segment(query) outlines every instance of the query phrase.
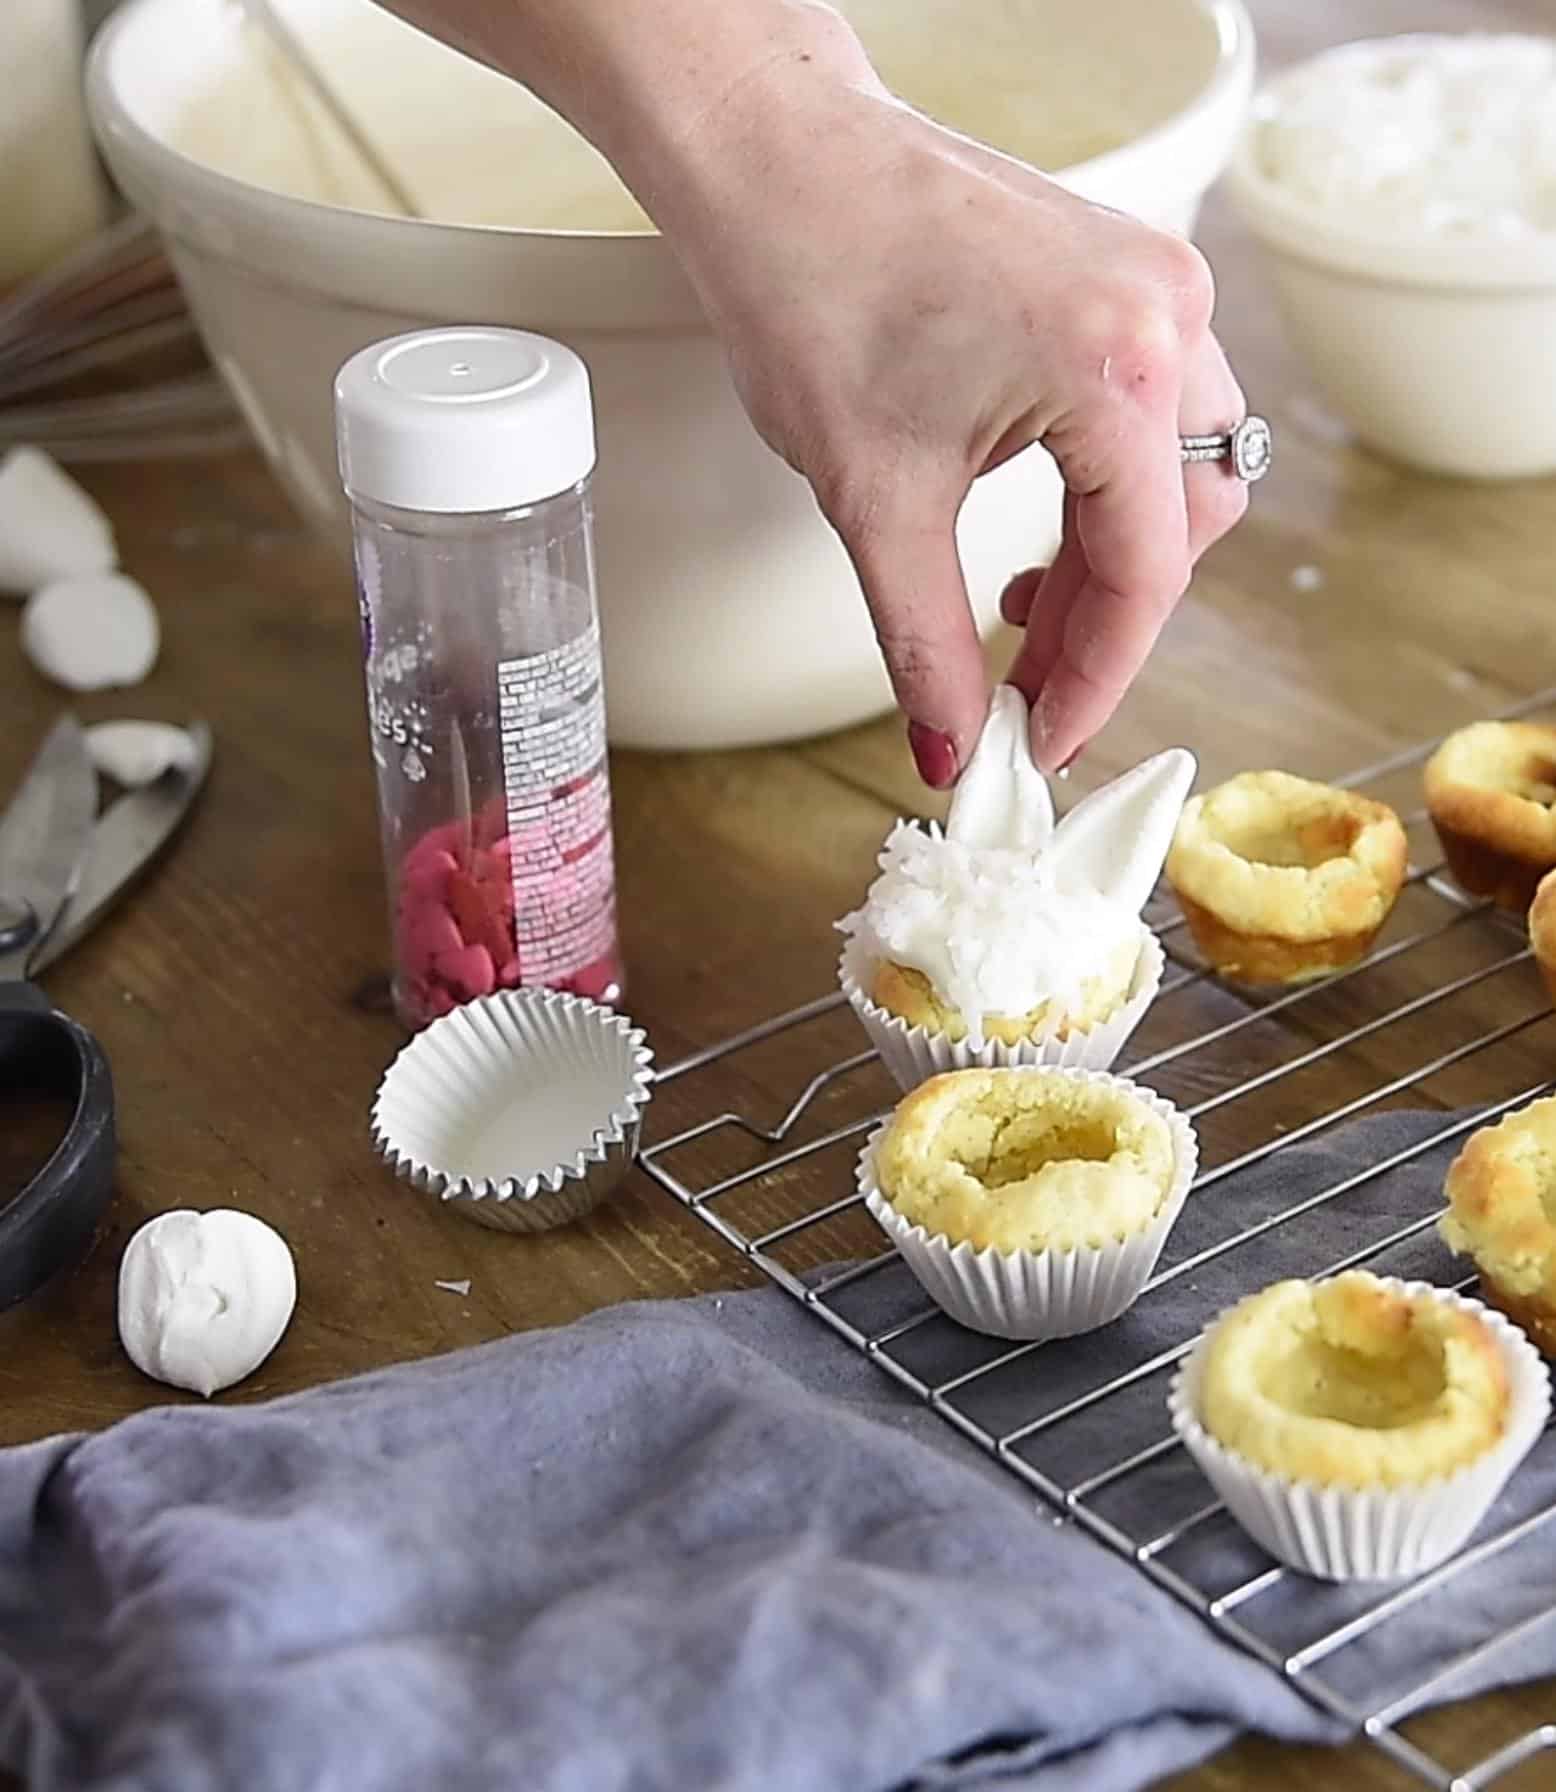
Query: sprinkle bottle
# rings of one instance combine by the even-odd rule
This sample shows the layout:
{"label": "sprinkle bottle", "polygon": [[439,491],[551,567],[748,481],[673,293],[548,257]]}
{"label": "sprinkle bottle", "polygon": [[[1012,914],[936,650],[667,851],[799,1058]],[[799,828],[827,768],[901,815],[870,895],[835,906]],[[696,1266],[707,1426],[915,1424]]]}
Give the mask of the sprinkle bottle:
{"label": "sprinkle bottle", "polygon": [[617,936],[604,701],[589,490],[597,452],[588,371],[572,350],[533,334],[489,328],[446,328],[399,336],[357,353],[339,372],[335,394],[340,469],[351,512],[382,843],[393,918],[394,999],[400,1018],[412,1028],[501,987],[546,986],[617,1003],[624,987]]}

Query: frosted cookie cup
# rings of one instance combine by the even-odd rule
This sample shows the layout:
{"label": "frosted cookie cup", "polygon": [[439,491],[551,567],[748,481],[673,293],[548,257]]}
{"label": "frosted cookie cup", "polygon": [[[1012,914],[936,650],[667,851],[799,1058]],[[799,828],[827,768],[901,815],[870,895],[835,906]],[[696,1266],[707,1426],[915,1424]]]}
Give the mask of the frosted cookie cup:
{"label": "frosted cookie cup", "polygon": [[1031,756],[1028,709],[1020,692],[1000,686],[979,743],[953,798],[946,826],[900,822],[888,834],[863,905],[838,924],[848,941],[839,966],[841,988],[900,1086],[907,1091],[930,1075],[960,1068],[1035,1065],[1104,1069],[1112,1065],[1160,987],[1164,959],[1160,944],[1140,918],[1156,882],[1195,771],[1193,756],[1180,749],[1159,753],[1083,799],[1056,824],[1048,784]]}
{"label": "frosted cookie cup", "polygon": [[1122,999],[1108,1016],[1089,1025],[1078,1024],[1062,1012],[1035,1031],[1010,1039],[990,1032],[975,1046],[963,1028],[957,1035],[931,1024],[914,1024],[877,1003],[871,995],[883,955],[880,947],[862,933],[848,939],[839,962],[839,986],[898,1087],[907,1093],[934,1075],[970,1068],[1049,1067],[1101,1071],[1111,1069],[1158,994],[1165,969],[1165,954],[1157,936],[1141,923],[1137,962]]}
{"label": "frosted cookie cup", "polygon": [[[1538,1353],[1514,1324],[1484,1305],[1430,1285],[1352,1272],[1323,1283],[1276,1283],[1226,1310],[1203,1333],[1172,1382],[1167,1400],[1174,1430],[1242,1528],[1276,1559],[1314,1578],[1337,1582],[1399,1579],[1429,1570],[1462,1548],[1543,1429],[1550,1406],[1548,1376]],[[1259,1348],[1272,1342],[1280,1349],[1314,1349],[1312,1362],[1279,1363],[1262,1388]],[[1245,1388],[1216,1394],[1228,1362]],[[1329,1400],[1334,1411],[1303,1410]]]}
{"label": "frosted cookie cup", "polygon": [[871,1135],[857,1161],[857,1185],[865,1203],[932,1300],[953,1320],[979,1333],[1023,1341],[1049,1340],[1095,1330],[1117,1318],[1139,1298],[1188,1195],[1198,1166],[1198,1143],[1190,1123],[1162,1097],[1123,1078],[1082,1070],[1028,1067],[955,1072],[922,1085]]}

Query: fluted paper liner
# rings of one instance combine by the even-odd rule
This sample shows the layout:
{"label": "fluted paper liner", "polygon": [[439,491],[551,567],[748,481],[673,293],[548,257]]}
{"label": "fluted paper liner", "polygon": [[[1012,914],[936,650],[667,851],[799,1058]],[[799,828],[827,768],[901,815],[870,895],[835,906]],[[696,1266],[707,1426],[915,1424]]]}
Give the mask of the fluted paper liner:
{"label": "fluted paper liner", "polygon": [[858,1186],[866,1204],[927,1293],[947,1315],[969,1329],[1002,1338],[1037,1342],[1093,1331],[1121,1316],[1138,1298],[1187,1199],[1198,1165],[1198,1143],[1192,1126],[1172,1104],[1145,1087],[1105,1073],[1070,1069],[1062,1073],[1081,1081],[1122,1089],[1149,1106],[1167,1122],[1173,1137],[1174,1175],[1166,1199],[1150,1223],[1105,1246],[1059,1250],[1003,1252],[937,1236],[899,1214],[880,1188],[875,1173],[875,1151],[890,1122],[874,1129],[857,1162]]}
{"label": "fluted paper liner", "polygon": [[540,1231],[581,1217],[613,1192],[629,1166],[650,1094],[652,1057],[644,1033],[623,1016],[582,997],[545,990],[500,991],[457,1008],[425,1028],[402,1050],[383,1078],[373,1107],[371,1127],[375,1147],[397,1175],[480,1224],[517,1231]]}
{"label": "fluted paper liner", "polygon": [[1140,955],[1129,990],[1120,1006],[1105,1020],[1092,1027],[1074,1030],[1062,1037],[1052,1029],[1013,1044],[989,1038],[975,1051],[965,1038],[957,1043],[938,1030],[911,1025],[875,1003],[867,992],[882,955],[873,941],[859,933],[848,939],[838,967],[841,988],[891,1075],[905,1093],[932,1077],[954,1069],[981,1068],[1044,1067],[1106,1071],[1114,1064],[1158,993],[1165,968],[1165,954],[1155,934],[1142,923]]}
{"label": "fluted paper liner", "polygon": [[1334,1582],[1400,1579],[1426,1572],[1456,1553],[1468,1540],[1544,1428],[1550,1407],[1549,1376],[1542,1358],[1522,1332],[1499,1313],[1478,1302],[1425,1283],[1384,1278],[1389,1286],[1413,1296],[1427,1295],[1474,1313],[1495,1335],[1507,1371],[1510,1393],[1507,1424],[1499,1441],[1452,1474],[1409,1486],[1356,1489],[1285,1477],[1262,1468],[1218,1442],[1198,1419],[1207,1340],[1217,1320],[1204,1332],[1174,1378],[1167,1399],[1174,1429],[1239,1525],[1274,1558],[1310,1576]]}

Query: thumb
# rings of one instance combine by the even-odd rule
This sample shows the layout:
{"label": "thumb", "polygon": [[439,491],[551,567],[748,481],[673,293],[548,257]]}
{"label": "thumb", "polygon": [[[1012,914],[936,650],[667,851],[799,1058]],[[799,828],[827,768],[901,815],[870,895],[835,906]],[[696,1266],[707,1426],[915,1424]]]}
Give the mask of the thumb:
{"label": "thumb", "polygon": [[970,606],[955,536],[955,505],[928,513],[917,498],[911,504],[877,506],[865,526],[839,530],[859,578],[896,698],[909,723],[909,738],[921,777],[934,789],[948,788],[968,761],[987,715],[988,687],[983,651]]}

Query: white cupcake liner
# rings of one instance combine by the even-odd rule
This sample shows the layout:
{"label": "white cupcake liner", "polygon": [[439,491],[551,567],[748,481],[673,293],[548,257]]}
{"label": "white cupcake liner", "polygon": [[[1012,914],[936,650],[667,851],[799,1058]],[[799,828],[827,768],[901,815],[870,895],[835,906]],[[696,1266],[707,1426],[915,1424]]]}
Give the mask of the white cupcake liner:
{"label": "white cupcake liner", "polygon": [[539,1232],[583,1216],[613,1192],[630,1166],[651,1090],[652,1057],[643,1032],[620,1014],[581,997],[545,989],[503,990],[463,1005],[431,1023],[402,1050],[381,1081],[370,1119],[375,1148],[397,1175],[480,1224],[507,1230]]}
{"label": "white cupcake liner", "polygon": [[1173,1136],[1174,1178],[1163,1206],[1148,1225],[1109,1245],[1062,1250],[1003,1252],[937,1236],[899,1214],[878,1185],[874,1150],[891,1122],[876,1127],[859,1156],[857,1184],[866,1204],[927,1293],[949,1317],[971,1330],[1007,1339],[1041,1341],[1090,1332],[1118,1318],[1134,1303],[1154,1269],[1167,1238],[1189,1194],[1198,1167],[1198,1142],[1190,1122],[1164,1098],[1130,1080],[1100,1072],[1065,1068],[1063,1074],[1078,1081],[1122,1089],[1144,1102],[1167,1122]]}
{"label": "white cupcake liner", "polygon": [[1174,1429],[1239,1525],[1274,1558],[1307,1575],[1330,1582],[1395,1580],[1424,1573],[1456,1553],[1468,1540],[1544,1428],[1550,1409],[1549,1375],[1540,1354],[1516,1326],[1486,1305],[1425,1283],[1383,1277],[1387,1286],[1412,1296],[1429,1295],[1476,1315],[1496,1336],[1508,1374],[1510,1395],[1507,1426],[1497,1443],[1454,1473],[1412,1486],[1360,1490],[1289,1478],[1262,1468],[1215,1440],[1198,1418],[1207,1340],[1217,1321],[1212,1322],[1175,1375],[1167,1399]]}
{"label": "white cupcake liner", "polygon": [[1155,932],[1141,925],[1141,954],[1125,1001],[1104,1021],[1061,1038],[1054,1030],[1013,1044],[988,1038],[977,1051],[964,1039],[956,1043],[940,1031],[911,1025],[875,1003],[866,992],[879,962],[880,952],[869,938],[856,933],[847,940],[839,964],[840,986],[889,1072],[905,1093],[934,1076],[955,1069],[1041,1066],[1107,1072],[1116,1060],[1160,990],[1166,958]]}

